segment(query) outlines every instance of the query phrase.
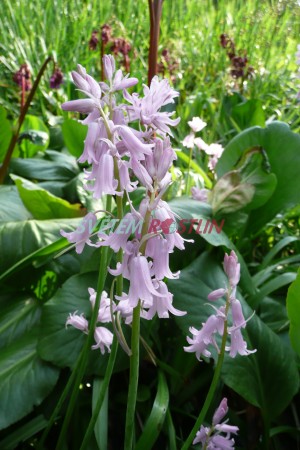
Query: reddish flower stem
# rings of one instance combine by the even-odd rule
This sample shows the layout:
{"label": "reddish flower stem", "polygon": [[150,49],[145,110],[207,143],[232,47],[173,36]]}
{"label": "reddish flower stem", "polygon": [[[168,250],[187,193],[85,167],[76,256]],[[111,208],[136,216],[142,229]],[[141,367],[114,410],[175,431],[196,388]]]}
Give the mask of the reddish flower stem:
{"label": "reddish flower stem", "polygon": [[7,151],[2,165],[0,169],[0,184],[3,184],[8,168],[13,152],[19,136],[20,130],[32,100],[39,84],[40,80],[44,73],[49,62],[53,61],[53,57],[51,56],[46,59],[41,68],[39,72],[31,90],[30,91],[26,101],[24,105],[21,110],[16,131],[13,134]]}
{"label": "reddish flower stem", "polygon": [[163,0],[148,0],[149,7],[150,21],[150,45],[148,59],[148,85],[150,85],[152,79],[158,72],[157,62],[158,52],[158,48],[160,29],[160,23],[162,11],[162,6]]}

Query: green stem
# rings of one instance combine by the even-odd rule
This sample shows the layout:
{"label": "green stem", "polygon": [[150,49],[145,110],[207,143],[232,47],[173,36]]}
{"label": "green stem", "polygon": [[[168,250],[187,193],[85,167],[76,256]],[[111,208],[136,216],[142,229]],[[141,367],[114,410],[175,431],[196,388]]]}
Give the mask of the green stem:
{"label": "green stem", "polygon": [[[219,354],[213,378],[208,392],[204,403],[197,420],[194,426],[187,439],[180,450],[188,450],[190,447],[196,435],[196,434],[204,420],[208,410],[214,397],[216,389],[218,385],[219,380],[225,353],[225,349],[228,331],[227,330],[227,319],[226,319],[224,323],[224,331],[222,339],[220,352]],[[225,312],[226,318],[227,316],[230,303],[230,294],[228,294]]]}
{"label": "green stem", "polygon": [[133,311],[132,329],[131,346],[132,354],[130,358],[130,375],[128,395],[126,418],[125,433],[125,439],[124,450],[132,450],[133,446],[134,426],[135,409],[136,405],[138,383],[139,373],[139,346],[140,324],[140,300],[136,306]]}
{"label": "green stem", "polygon": [[107,367],[101,388],[101,390],[93,413],[87,429],[82,443],[80,449],[81,450],[86,449],[88,445],[97,420],[105,397],[106,392],[108,388],[112,374],[115,362],[118,346],[118,342],[115,335],[112,345]]}
{"label": "green stem", "polygon": [[192,158],[193,152],[193,147],[191,147],[190,150],[188,166],[187,178],[186,185],[186,195],[189,195],[189,187],[190,171]]}
{"label": "green stem", "polygon": [[[107,264],[109,247],[101,247],[101,256],[97,288],[97,293],[94,307],[90,323],[89,332],[84,346],[82,352],[82,357],[79,366],[73,389],[68,407],[56,447],[56,450],[60,450],[64,447],[65,439],[68,428],[73,412],[74,407],[79,393],[79,387],[85,372],[90,352],[90,348],[93,340],[94,332],[97,320],[101,297],[102,292],[104,288],[107,272]],[[111,196],[107,196],[107,201],[106,210],[110,212],[111,208]]]}

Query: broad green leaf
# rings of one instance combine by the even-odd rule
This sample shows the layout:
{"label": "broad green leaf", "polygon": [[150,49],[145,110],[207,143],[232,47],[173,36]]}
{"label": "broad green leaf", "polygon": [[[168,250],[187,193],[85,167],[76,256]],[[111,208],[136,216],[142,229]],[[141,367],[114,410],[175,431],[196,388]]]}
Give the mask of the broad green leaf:
{"label": "broad green leaf", "polygon": [[44,151],[48,147],[49,139],[49,131],[45,124],[39,117],[27,114],[21,128],[20,133],[21,140],[19,144],[19,150],[22,156],[28,158],[32,157],[39,151]]}
{"label": "broad green leaf", "polygon": [[158,374],[158,389],[150,415],[143,429],[142,435],[140,437],[135,447],[135,450],[151,450],[153,447],[158,437],[164,423],[166,415],[168,409],[169,399],[169,392],[167,383],[163,372],[159,371]]}
{"label": "broad green leaf", "polygon": [[55,196],[37,185],[23,178],[13,175],[10,176],[14,181],[18,189],[21,198],[25,206],[32,214],[35,219],[42,220],[64,218],[71,218],[83,216],[85,214],[85,210],[81,208],[81,204],[71,204],[65,200]]}
{"label": "broad green leaf", "polygon": [[278,213],[288,208],[300,203],[300,191],[298,187],[298,181],[300,169],[300,136],[292,132],[286,124],[279,122],[273,122],[265,128],[254,127],[244,131],[234,138],[227,146],[218,162],[216,169],[218,177],[222,176],[227,172],[233,169],[245,152],[253,148],[258,146],[265,150],[268,161],[266,162],[269,167],[271,172],[275,174],[277,179],[277,184],[273,194],[269,200],[262,206],[251,213],[249,219],[249,223],[246,233],[253,234],[259,230]]}
{"label": "broad green leaf", "polygon": [[[210,205],[185,197],[176,198],[169,202],[169,205],[173,212],[179,215],[180,219],[188,219],[187,222],[187,227],[190,222],[188,220],[195,219],[198,221],[193,227],[196,232],[201,232],[201,237],[210,244],[217,247],[222,246],[226,247],[231,250],[233,250],[237,253],[241,266],[241,284],[244,290],[250,295],[254,295],[256,291],[246,264],[244,260],[232,242],[222,229],[222,221],[218,220],[213,221],[211,217],[211,209]],[[207,221],[210,220],[209,226],[205,232]],[[202,221],[200,229],[198,229],[201,219]],[[206,224],[203,229],[202,224]]]}
{"label": "broad green leaf", "polygon": [[241,176],[238,171],[233,171],[226,174],[218,180],[210,194],[209,199],[214,214],[228,214],[239,210],[248,205],[252,201],[255,191],[254,187],[248,183],[244,183]]}
{"label": "broad green leaf", "polygon": [[300,313],[299,315],[300,307],[300,270],[299,270],[296,278],[289,288],[286,301],[287,305],[287,309],[288,317],[290,321],[290,339],[294,350],[300,355]]}
{"label": "broad green leaf", "polygon": [[36,349],[37,338],[35,334],[29,333],[24,335],[17,341],[1,350],[0,359],[0,402],[1,406],[0,415],[0,429],[6,428],[32,411],[33,407],[40,404],[49,393],[54,386],[58,378],[59,372],[56,368],[44,362],[37,356]]}
{"label": "broad green leaf", "polygon": [[[108,390],[107,388],[103,403],[99,413],[94,429],[95,436],[99,449],[100,450],[107,450],[108,421]],[[92,412],[94,412],[101,389],[103,383],[103,379],[95,378],[93,384],[92,407]]]}
{"label": "broad green leaf", "polygon": [[0,224],[4,222],[24,220],[32,219],[31,213],[27,210],[21,200],[16,186],[2,185],[0,188]]}
{"label": "broad green leaf", "polygon": [[[250,403],[260,408],[264,419],[268,422],[277,417],[289,404],[299,388],[299,375],[294,355],[289,346],[283,342],[275,333],[255,315],[247,324],[246,333],[249,348],[253,349],[257,349],[257,353],[247,356],[238,356],[233,359],[226,354],[222,369],[222,378],[226,384]],[[251,312],[250,308],[244,308],[247,317]]]}
{"label": "broad green leaf", "polygon": [[60,237],[60,229],[67,231],[71,231],[79,224],[79,219],[63,219],[59,220],[39,221],[34,220],[30,220],[19,222],[8,222],[0,225],[0,246],[1,250],[0,269],[1,273],[15,265],[21,263],[24,258],[32,256],[34,261],[34,252],[39,251],[37,255],[41,257],[51,255],[53,251],[59,250],[66,246],[62,245],[67,240],[60,240],[57,247],[43,248],[53,243]]}
{"label": "broad green leaf", "polygon": [[40,317],[41,309],[36,301],[31,298],[25,298],[23,299],[12,300],[4,304],[1,309],[0,326],[0,334],[1,338],[0,343],[0,348],[6,347],[16,340],[26,332],[30,331],[34,325],[38,323]]}
{"label": "broad green leaf", "polygon": [[266,202],[273,194],[277,184],[277,179],[274,173],[269,173],[264,166],[264,162],[262,153],[255,151],[247,155],[245,163],[239,170],[244,183],[248,183],[255,188],[253,198],[248,206],[247,204],[245,210],[248,211],[256,209],[266,203]]}
{"label": "broad green leaf", "polygon": [[[38,346],[38,350],[39,354],[44,360],[49,361],[60,367],[69,367],[73,368],[79,353],[81,350],[86,337],[82,332],[70,326],[66,328],[65,324],[69,314],[77,311],[77,314],[83,314],[88,320],[91,315],[91,307],[88,290],[89,287],[96,288],[97,280],[97,273],[84,273],[86,274],[77,275],[70,277],[56,293],[53,298],[43,305],[41,323],[41,335]],[[88,371],[102,377],[106,369],[108,359],[108,355],[101,355],[100,350],[92,350],[90,356],[90,362]],[[123,350],[118,350],[115,370],[127,366],[128,358]]]}
{"label": "broad green leaf", "polygon": [[36,158],[20,159],[16,158],[11,161],[11,172],[15,174],[28,179],[39,180],[67,181],[73,178],[77,175],[79,171],[78,167],[74,167],[74,163],[67,168],[65,164],[61,164],[58,162],[55,163],[51,160]]}
{"label": "broad green leaf", "polygon": [[236,105],[232,108],[232,117],[237,124],[238,124],[239,128],[244,129],[253,126],[257,125],[263,127],[265,126],[265,114],[262,105],[261,101],[258,99],[251,99]]}
{"label": "broad green leaf", "polygon": [[65,144],[68,150],[71,154],[77,158],[79,158],[83,152],[84,146],[84,142],[86,137],[87,131],[87,126],[83,125],[80,123],[72,119],[66,119],[62,126],[62,131]]}
{"label": "broad green leaf", "polygon": [[2,162],[3,161],[5,156],[8,149],[9,144],[11,140],[12,134],[11,125],[9,121],[6,117],[6,113],[5,109],[1,106],[0,107],[0,162]]}
{"label": "broad green leaf", "polygon": [[[290,348],[255,315],[247,324],[246,330],[242,332],[247,340],[249,349],[258,349],[255,354],[233,358],[226,356],[222,371],[224,381],[227,385],[252,404],[261,408],[264,416],[269,419],[275,418],[289,403],[297,391],[299,384],[299,376],[293,353]],[[215,311],[208,305],[207,295],[210,291],[224,286],[226,279],[220,264],[210,253],[204,253],[188,267],[182,270],[179,280],[170,280],[168,284],[174,296],[174,304],[177,308],[187,311],[188,315],[174,318],[178,325],[187,336],[190,325],[200,330],[203,322]],[[242,302],[244,314],[246,318],[251,316],[252,311],[239,294],[238,297]],[[224,303],[224,299],[213,303],[215,307]]]}

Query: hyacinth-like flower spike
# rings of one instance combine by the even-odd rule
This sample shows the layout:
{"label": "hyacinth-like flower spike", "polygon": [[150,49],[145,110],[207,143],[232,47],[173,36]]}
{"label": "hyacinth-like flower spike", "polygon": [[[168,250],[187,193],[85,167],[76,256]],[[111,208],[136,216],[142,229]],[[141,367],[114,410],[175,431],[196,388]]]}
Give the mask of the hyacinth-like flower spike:
{"label": "hyacinth-like flower spike", "polygon": [[[234,357],[238,354],[247,356],[257,350],[247,350],[247,343],[244,339],[241,332],[241,328],[245,328],[247,322],[252,316],[246,320],[244,317],[240,301],[236,297],[236,288],[240,278],[240,267],[237,256],[233,250],[229,255],[225,254],[224,263],[224,270],[228,278],[228,288],[220,288],[213,291],[207,296],[210,301],[215,301],[226,296],[226,305],[219,308],[212,307],[215,309],[215,314],[211,315],[206,322],[202,324],[202,328],[198,330],[193,327],[189,328],[193,338],[187,337],[187,341],[191,345],[183,348],[187,352],[195,352],[198,360],[201,360],[201,356],[211,357],[211,353],[210,349],[214,347],[220,352],[216,342],[216,334],[223,336],[224,332],[230,336],[230,345],[225,346],[225,351],[229,352],[230,357]],[[231,314],[232,326],[228,326],[228,319]]]}
{"label": "hyacinth-like flower spike", "polygon": [[[228,411],[227,401],[224,397],[219,406],[215,412],[213,418],[211,427],[206,427],[202,425],[200,429],[197,433],[195,438],[193,442],[194,445],[200,443],[201,443],[203,449],[212,450],[225,450],[234,449],[235,440],[231,438],[231,434],[236,434],[239,430],[237,426],[233,426],[228,424],[228,420],[221,423]],[[225,436],[221,434],[222,432]]]}

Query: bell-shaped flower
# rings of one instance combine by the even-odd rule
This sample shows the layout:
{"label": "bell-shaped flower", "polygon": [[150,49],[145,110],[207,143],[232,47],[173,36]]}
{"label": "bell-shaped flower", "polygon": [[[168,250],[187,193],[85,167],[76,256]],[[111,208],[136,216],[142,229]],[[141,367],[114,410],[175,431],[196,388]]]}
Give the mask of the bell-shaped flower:
{"label": "bell-shaped flower", "polygon": [[96,215],[92,213],[88,213],[83,219],[80,223],[76,230],[72,232],[67,232],[63,230],[60,230],[60,234],[64,237],[71,243],[75,243],[76,253],[81,254],[86,244],[91,245],[90,237],[92,233],[94,227],[97,221]]}
{"label": "bell-shaped flower", "polygon": [[116,190],[118,185],[118,181],[114,177],[114,164],[113,157],[109,154],[104,154],[100,159],[99,163],[93,163],[91,172],[85,171],[86,176],[86,180],[91,180],[94,182],[91,184],[87,184],[86,189],[93,192],[93,197],[97,199],[101,198],[103,194],[107,194],[114,195],[117,193]]}
{"label": "bell-shaped flower", "polygon": [[105,352],[105,349],[107,349],[107,352],[110,353],[113,340],[113,335],[111,331],[104,327],[95,327],[94,337],[96,344],[92,346],[93,351],[94,350],[99,348],[101,352],[102,356]]}
{"label": "bell-shaped flower", "polygon": [[70,313],[68,317],[66,322],[66,326],[70,325],[77,329],[86,333],[88,332],[88,323],[87,319],[82,315],[84,314],[79,315],[75,313]]}
{"label": "bell-shaped flower", "polygon": [[123,90],[132,87],[138,83],[138,78],[129,78],[129,73],[124,77],[120,69],[115,72],[115,61],[113,55],[104,55],[103,60],[104,72],[108,83],[102,82],[99,84],[104,92],[111,91],[109,92],[114,92],[119,90]]}
{"label": "bell-shaped flower", "polygon": [[173,298],[173,294],[170,293],[166,285],[163,281],[155,281],[154,285],[156,289],[159,293],[164,296],[160,297],[153,295],[152,304],[149,309],[145,314],[145,318],[150,321],[156,313],[159,318],[169,318],[169,313],[173,314],[177,316],[182,316],[186,314],[186,311],[181,311],[175,308],[172,304]]}
{"label": "bell-shaped flower", "polygon": [[62,109],[69,111],[75,111],[86,114],[92,113],[96,109],[102,106],[103,102],[101,100],[101,89],[99,83],[86,73],[86,69],[79,65],[78,64],[77,71],[72,71],[72,77],[75,84],[79,89],[89,97],[88,99],[82,99],[69,101],[62,104]]}
{"label": "bell-shaped flower", "polygon": [[153,263],[151,269],[151,275],[155,277],[158,280],[162,280],[166,277],[170,279],[178,279],[180,272],[174,274],[170,271],[169,264],[169,246],[167,240],[159,236],[154,236],[147,241],[146,250],[146,256],[152,258]]}
{"label": "bell-shaped flower", "polygon": [[201,118],[197,117],[193,117],[191,121],[188,121],[188,124],[194,133],[201,131],[202,129],[206,127],[207,123],[203,121],[202,120]]}
{"label": "bell-shaped flower", "polygon": [[230,254],[231,255],[225,254],[224,261],[224,270],[229,280],[231,287],[236,287],[240,279],[240,264],[238,263],[238,259],[236,253],[232,250]]}
{"label": "bell-shaped flower", "polygon": [[[224,423],[220,423],[228,411],[227,403],[227,399],[224,398],[215,412],[213,417],[212,426],[210,427],[205,427],[201,425],[200,429],[197,433],[195,438],[193,442],[193,445],[201,443],[202,447],[207,449],[216,450],[227,450],[234,449],[235,440],[231,438],[231,434],[236,434],[240,429],[236,426],[232,426],[227,424],[227,419]],[[226,435],[222,437],[221,433],[225,433]]]}

